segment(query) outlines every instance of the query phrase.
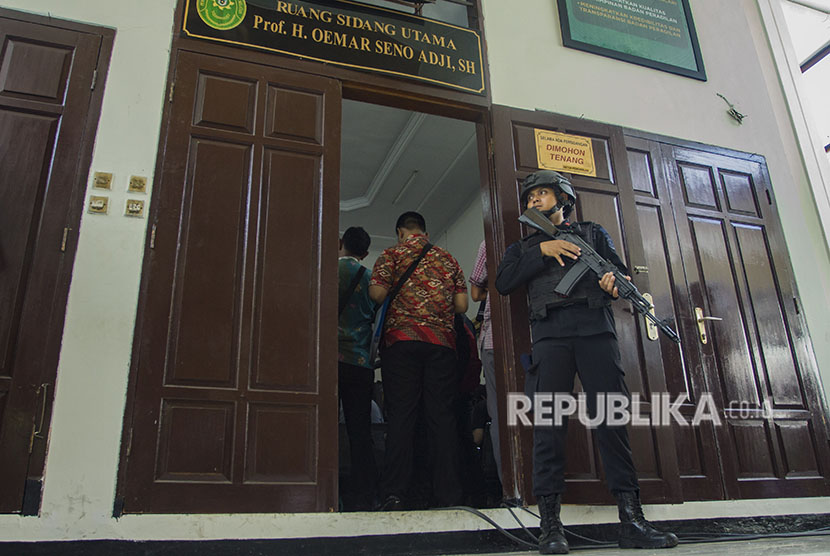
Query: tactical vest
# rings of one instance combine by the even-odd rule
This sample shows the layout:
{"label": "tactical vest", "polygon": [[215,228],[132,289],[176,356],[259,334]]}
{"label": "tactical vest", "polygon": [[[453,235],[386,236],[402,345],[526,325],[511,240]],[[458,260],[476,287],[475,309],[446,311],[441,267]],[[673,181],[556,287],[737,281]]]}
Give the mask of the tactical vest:
{"label": "tactical vest", "polygon": [[[551,257],[545,257],[546,270],[529,281],[527,286],[530,308],[530,321],[537,321],[545,319],[550,310],[576,304],[585,304],[591,308],[598,308],[611,304],[611,299],[598,285],[599,280],[593,272],[588,270],[572,290],[569,296],[563,297],[554,292],[556,286],[577,261],[563,255],[564,266],[560,266],[557,260]],[[591,245],[595,247],[593,239],[594,224],[590,222],[581,222],[571,225],[572,229]],[[550,239],[541,233],[536,233],[522,239],[520,242],[523,253]],[[567,240],[567,233],[562,239]]]}

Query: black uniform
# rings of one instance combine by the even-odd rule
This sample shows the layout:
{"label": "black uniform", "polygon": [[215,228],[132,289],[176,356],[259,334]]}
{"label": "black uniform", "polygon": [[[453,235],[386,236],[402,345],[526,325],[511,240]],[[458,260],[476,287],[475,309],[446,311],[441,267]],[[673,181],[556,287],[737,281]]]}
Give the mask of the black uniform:
{"label": "black uniform", "polygon": [[[530,395],[537,392],[570,394],[573,390],[575,373],[579,374],[583,389],[587,395],[590,415],[595,415],[596,393],[621,393],[628,396],[621,364],[611,303],[612,298],[599,287],[597,277],[590,271],[586,273],[568,297],[561,297],[552,290],[576,261],[567,257],[561,257],[566,266],[561,266],[555,258],[543,256],[539,244],[550,239],[538,232],[510,245],[497,271],[496,288],[504,296],[523,286],[527,286],[532,334],[532,365],[526,374],[526,392]],[[567,421],[566,417],[563,426],[535,426],[534,431],[534,493],[536,497],[557,494],[565,490],[564,475]],[[609,488],[613,492],[639,490],[626,428],[600,425],[596,430]],[[560,228],[580,234],[599,254],[613,263],[625,274],[630,274],[616,252],[611,238],[600,225],[589,222],[573,224],[564,223]]]}

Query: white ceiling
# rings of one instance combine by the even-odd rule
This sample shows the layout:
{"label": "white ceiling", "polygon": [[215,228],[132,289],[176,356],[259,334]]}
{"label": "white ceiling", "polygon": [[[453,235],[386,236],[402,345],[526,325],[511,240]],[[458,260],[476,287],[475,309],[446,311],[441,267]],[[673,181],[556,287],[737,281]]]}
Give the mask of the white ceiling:
{"label": "white ceiling", "polygon": [[351,226],[362,226],[372,237],[373,248],[392,245],[395,235],[394,225],[399,215],[406,211],[413,210],[423,214],[431,237],[438,237],[470,204],[480,193],[480,186],[475,123],[354,101],[343,100],[341,160],[340,233]]}

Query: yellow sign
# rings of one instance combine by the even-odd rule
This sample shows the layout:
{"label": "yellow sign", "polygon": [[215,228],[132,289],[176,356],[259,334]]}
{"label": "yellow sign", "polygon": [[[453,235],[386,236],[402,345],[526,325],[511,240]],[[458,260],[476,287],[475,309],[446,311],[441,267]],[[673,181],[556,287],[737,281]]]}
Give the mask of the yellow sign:
{"label": "yellow sign", "polygon": [[561,171],[581,175],[596,176],[596,170],[593,155],[592,142],[590,138],[538,129],[535,129],[538,168],[543,169]]}

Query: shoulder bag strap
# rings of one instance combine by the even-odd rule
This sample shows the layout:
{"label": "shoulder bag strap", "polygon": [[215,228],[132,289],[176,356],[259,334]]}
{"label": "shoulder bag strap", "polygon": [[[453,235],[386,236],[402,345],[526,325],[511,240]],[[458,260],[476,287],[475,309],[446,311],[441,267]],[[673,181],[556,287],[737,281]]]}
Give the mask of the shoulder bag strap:
{"label": "shoulder bag strap", "polygon": [[434,245],[427,243],[420,254],[411,264],[398,282],[393,287],[390,291],[387,297],[389,301],[387,303],[391,306],[392,301],[405,283],[410,277],[420,262],[425,256],[427,253]]}

